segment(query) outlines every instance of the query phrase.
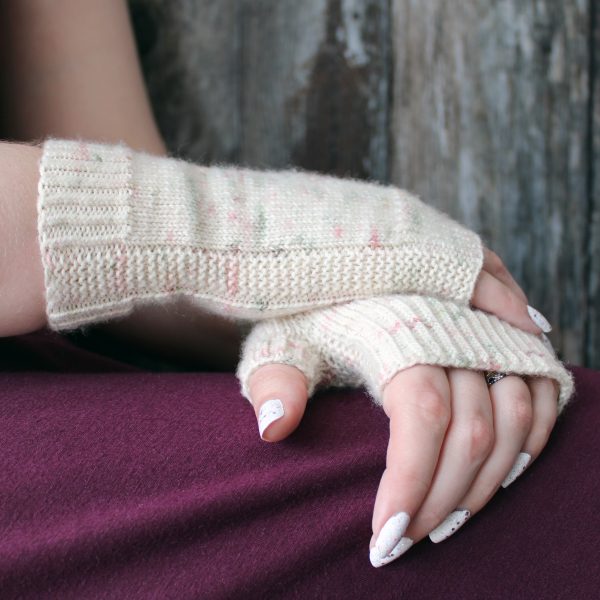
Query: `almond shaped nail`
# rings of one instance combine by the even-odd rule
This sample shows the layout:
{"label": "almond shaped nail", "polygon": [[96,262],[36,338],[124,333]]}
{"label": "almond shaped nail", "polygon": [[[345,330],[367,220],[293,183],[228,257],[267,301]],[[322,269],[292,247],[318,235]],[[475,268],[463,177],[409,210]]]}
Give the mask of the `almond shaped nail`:
{"label": "almond shaped nail", "polygon": [[404,553],[413,545],[414,541],[410,538],[406,537],[402,537],[398,543],[386,557],[381,557],[376,546],[370,549],[370,560],[372,565],[377,568],[385,565],[393,561]]}
{"label": "almond shaped nail", "polygon": [[284,416],[285,413],[282,401],[279,399],[272,399],[263,403],[259,411],[258,421],[260,437],[263,438],[263,433],[270,424]]}
{"label": "almond shaped nail", "polygon": [[527,304],[527,309],[530,316],[533,322],[545,333],[552,331],[552,327],[546,318],[537,310],[531,306]]}
{"label": "almond shaped nail", "polygon": [[517,458],[511,470],[505,479],[502,483],[502,487],[505,488],[509,486],[515,479],[521,475],[531,460],[531,455],[527,453],[521,452]]}
{"label": "almond shaped nail", "polygon": [[429,533],[429,537],[433,543],[438,543],[446,539],[452,535],[469,519],[471,514],[469,510],[465,509],[457,509],[448,515],[443,522]]}
{"label": "almond shaped nail", "polygon": [[410,521],[410,516],[405,512],[399,512],[389,518],[382,528],[376,541],[375,546],[379,552],[381,560],[388,555],[398,544],[407,528]]}

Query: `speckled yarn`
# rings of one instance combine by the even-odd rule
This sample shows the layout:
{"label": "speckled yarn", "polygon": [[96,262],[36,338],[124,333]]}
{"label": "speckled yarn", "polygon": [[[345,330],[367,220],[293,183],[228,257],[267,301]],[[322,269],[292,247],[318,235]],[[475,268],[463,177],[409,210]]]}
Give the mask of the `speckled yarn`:
{"label": "speckled yarn", "polygon": [[376,405],[381,405],[383,388],[397,372],[419,363],[476,370],[496,370],[524,376],[544,376],[556,380],[560,387],[558,408],[561,413],[574,392],[573,378],[542,338],[514,327],[493,315],[445,300],[414,295],[398,295],[378,297],[311,311],[305,314],[259,322],[245,340],[237,373],[244,396],[249,400],[248,380],[253,371],[261,365],[278,362],[295,366],[307,376],[310,396],[318,386],[367,387]]}
{"label": "speckled yarn", "polygon": [[137,152],[124,145],[47,138],[43,145],[38,196],[38,232],[45,276],[46,309],[49,328],[63,330],[126,315],[138,304],[166,301],[175,294],[186,295],[206,309],[235,318],[259,319],[288,315],[349,300],[396,293],[419,293],[468,305],[483,263],[483,248],[479,236],[406,191],[397,187],[297,170],[263,171],[231,166],[202,166],[178,159]]}

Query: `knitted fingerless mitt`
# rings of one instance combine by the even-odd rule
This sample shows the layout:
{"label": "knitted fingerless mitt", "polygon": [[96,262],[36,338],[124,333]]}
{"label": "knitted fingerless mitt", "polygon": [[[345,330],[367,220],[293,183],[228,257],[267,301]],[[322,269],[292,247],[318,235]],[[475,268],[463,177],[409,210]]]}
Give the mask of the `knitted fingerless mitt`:
{"label": "knitted fingerless mitt", "polygon": [[244,396],[250,401],[248,381],[255,369],[267,363],[283,363],[298,367],[307,377],[309,397],[318,386],[367,387],[375,404],[381,405],[383,388],[397,372],[417,364],[427,364],[476,370],[495,370],[523,376],[541,376],[555,379],[560,385],[558,409],[561,413],[575,389],[572,376],[556,357],[552,348],[536,335],[522,331],[493,315],[448,301],[413,295],[399,295],[360,300],[291,317],[275,319],[258,323],[245,340],[237,373]]}
{"label": "knitted fingerless mitt", "polygon": [[134,151],[125,146],[48,138],[43,145],[38,196],[38,231],[45,278],[47,320],[51,329],[64,330],[129,314],[137,303],[161,303],[176,294],[186,295],[208,310],[236,318],[259,319],[292,314],[345,301],[395,293],[420,293],[468,305],[483,263],[483,249],[479,236],[398,187],[293,170],[265,171],[216,166],[208,167]]}

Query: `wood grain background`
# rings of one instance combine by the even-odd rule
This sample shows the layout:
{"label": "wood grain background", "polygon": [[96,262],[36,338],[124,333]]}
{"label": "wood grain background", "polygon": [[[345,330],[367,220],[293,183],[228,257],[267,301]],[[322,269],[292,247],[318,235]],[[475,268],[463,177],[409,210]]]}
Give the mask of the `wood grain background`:
{"label": "wood grain background", "polygon": [[536,308],[548,317],[555,330],[549,335],[562,360],[598,369],[600,365],[600,89],[597,72],[600,61],[600,0],[248,0],[130,0],[131,13],[143,68],[158,123],[172,154],[204,164],[229,163],[278,168],[297,165],[307,169],[397,184],[408,189],[481,234],[485,243],[501,256]]}

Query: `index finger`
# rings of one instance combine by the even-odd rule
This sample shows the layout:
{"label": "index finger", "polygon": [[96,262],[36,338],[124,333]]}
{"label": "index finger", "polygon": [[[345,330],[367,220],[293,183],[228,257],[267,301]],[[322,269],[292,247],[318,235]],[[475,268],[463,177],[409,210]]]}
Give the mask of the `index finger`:
{"label": "index finger", "polygon": [[416,514],[429,490],[438,460],[442,444],[450,419],[450,388],[446,372],[443,368],[429,365],[418,365],[398,373],[385,388],[383,395],[384,408],[390,419],[390,437],[386,459],[386,468],[382,477],[376,498],[372,523],[374,534],[371,543],[370,558],[373,566],[378,567],[392,561],[412,545],[412,540],[403,536],[412,515]]}
{"label": "index finger", "polygon": [[511,324],[525,331],[538,335],[543,332],[548,333],[552,328],[543,315],[518,297],[511,289],[483,269],[479,275],[471,302],[472,306],[496,315]]}
{"label": "index finger", "polygon": [[510,288],[521,300],[527,304],[529,302],[527,297],[520,286],[517,283],[510,272],[507,268],[502,260],[497,253],[484,246],[483,248],[484,258],[483,269]]}

